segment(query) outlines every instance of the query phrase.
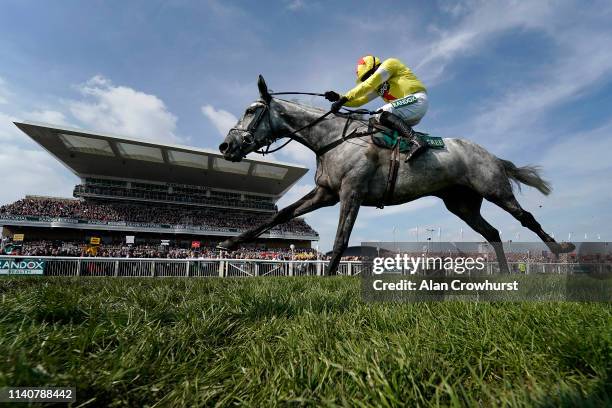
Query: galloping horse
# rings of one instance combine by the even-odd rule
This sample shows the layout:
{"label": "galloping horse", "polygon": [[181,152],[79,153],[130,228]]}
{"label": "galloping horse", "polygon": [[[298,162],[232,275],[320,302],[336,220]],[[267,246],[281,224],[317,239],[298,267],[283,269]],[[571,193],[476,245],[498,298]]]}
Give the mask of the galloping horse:
{"label": "galloping horse", "polygon": [[[318,156],[315,180],[316,187],[296,202],[279,211],[267,222],[219,244],[219,248],[230,250],[257,237],[277,225],[320,208],[341,203],[339,221],[331,259],[326,274],[335,275],[342,254],[347,246],[360,206],[378,206],[385,198],[385,188],[389,171],[391,150],[375,146],[366,135],[354,139],[354,143],[345,142],[342,135],[354,133],[365,125],[359,120],[347,122],[348,116],[343,114],[330,115],[319,109],[272,97],[262,76],[258,80],[260,98],[249,106],[235,127],[231,129],[219,148],[226,160],[239,161],[247,155],[286,136],[303,144]],[[437,150],[429,149],[413,160],[400,165],[393,196],[387,199],[386,205],[399,205],[428,195],[441,198],[448,210],[459,217],[489,242],[495,250],[501,271],[508,272],[508,267],[499,232],[479,214],[483,198],[499,206],[540,237],[555,254],[573,251],[574,247],[571,243],[558,243],[544,231],[533,215],[521,208],[513,193],[511,181],[534,187],[547,196],[550,192],[550,185],[540,177],[538,168],[533,166],[516,167],[512,162],[498,158],[477,144],[461,139],[445,138],[445,148]]]}

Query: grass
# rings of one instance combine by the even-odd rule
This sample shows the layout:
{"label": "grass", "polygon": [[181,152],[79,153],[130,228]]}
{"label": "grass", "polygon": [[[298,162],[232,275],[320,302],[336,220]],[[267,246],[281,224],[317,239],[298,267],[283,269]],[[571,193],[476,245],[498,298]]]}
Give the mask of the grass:
{"label": "grass", "polygon": [[320,406],[612,406],[612,305],[603,303],[479,303],[457,302],[400,304],[362,302],[358,278],[291,278],[283,277],[242,279],[58,278],[0,278],[0,386],[76,386],[78,406],[276,406],[297,405]]}

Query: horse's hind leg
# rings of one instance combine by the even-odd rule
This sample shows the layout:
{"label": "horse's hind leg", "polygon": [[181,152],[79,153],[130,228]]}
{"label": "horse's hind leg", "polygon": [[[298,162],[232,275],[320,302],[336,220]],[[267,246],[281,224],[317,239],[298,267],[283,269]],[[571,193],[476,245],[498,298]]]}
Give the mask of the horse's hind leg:
{"label": "horse's hind leg", "polygon": [[494,248],[500,269],[501,273],[508,273],[509,271],[506,257],[503,248],[499,231],[488,223],[482,216],[480,212],[483,197],[471,189],[464,187],[454,187],[437,195],[443,200],[447,209],[464,221],[474,230],[483,236]]}
{"label": "horse's hind leg", "polygon": [[558,243],[549,235],[545,232],[532,214],[522,208],[516,199],[513,193],[510,184],[501,194],[490,197],[485,197],[490,201],[497,205],[509,213],[522,224],[521,225],[531,230],[540,237],[554,254],[570,252],[576,247],[570,243]]}

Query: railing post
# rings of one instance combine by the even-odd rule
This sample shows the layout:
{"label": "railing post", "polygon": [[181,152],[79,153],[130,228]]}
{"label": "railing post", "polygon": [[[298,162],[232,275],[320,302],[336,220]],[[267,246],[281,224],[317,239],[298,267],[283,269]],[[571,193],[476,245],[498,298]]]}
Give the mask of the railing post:
{"label": "railing post", "polygon": [[219,266],[218,271],[219,277],[224,277],[224,265],[225,261],[223,260],[222,259],[219,263]]}
{"label": "railing post", "polygon": [[317,260],[316,267],[316,274],[317,276],[321,276],[322,272],[322,261]]}
{"label": "railing post", "polygon": [[188,260],[187,259],[186,264],[185,277],[189,277],[190,261]]}
{"label": "railing post", "polygon": [[155,263],[153,260],[151,263],[150,269],[151,273],[151,277],[155,277]]}
{"label": "railing post", "polygon": [[77,263],[77,267],[76,276],[80,276],[81,264],[81,259],[78,259]]}
{"label": "railing post", "polygon": [[352,263],[349,261],[347,264],[347,276],[352,276]]}
{"label": "railing post", "polygon": [[254,276],[259,276],[259,263],[255,261],[254,264],[254,272],[253,270]]}
{"label": "railing post", "polygon": [[293,261],[289,261],[288,268],[289,269],[288,272],[288,276],[293,276],[293,270],[294,268],[293,269],[294,264],[293,266]]}

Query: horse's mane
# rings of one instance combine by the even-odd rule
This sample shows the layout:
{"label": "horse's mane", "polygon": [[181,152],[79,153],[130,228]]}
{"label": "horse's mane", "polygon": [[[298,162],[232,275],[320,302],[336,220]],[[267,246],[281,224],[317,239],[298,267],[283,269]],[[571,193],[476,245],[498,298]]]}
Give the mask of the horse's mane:
{"label": "horse's mane", "polygon": [[[276,100],[285,102],[298,108],[309,113],[316,115],[321,116],[328,112],[327,110],[300,102],[279,98],[275,98]],[[364,122],[368,121],[360,115],[345,113],[338,112],[331,116],[330,119],[334,117],[339,118],[347,118],[352,117],[354,120],[366,123]]]}
{"label": "horse's mane", "polygon": [[288,100],[280,98],[275,98],[276,100],[285,102],[289,104],[293,105],[303,110],[308,111],[312,113],[321,114],[321,115],[327,112],[327,111],[321,108],[303,103],[303,102]]}

